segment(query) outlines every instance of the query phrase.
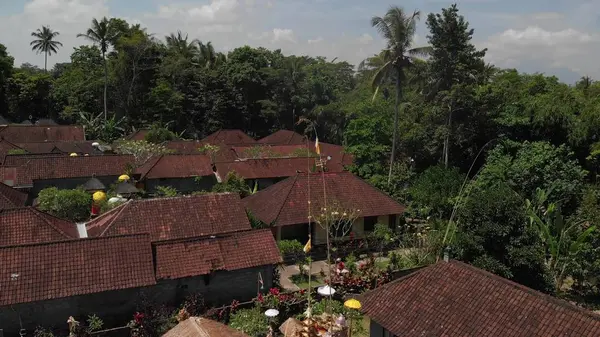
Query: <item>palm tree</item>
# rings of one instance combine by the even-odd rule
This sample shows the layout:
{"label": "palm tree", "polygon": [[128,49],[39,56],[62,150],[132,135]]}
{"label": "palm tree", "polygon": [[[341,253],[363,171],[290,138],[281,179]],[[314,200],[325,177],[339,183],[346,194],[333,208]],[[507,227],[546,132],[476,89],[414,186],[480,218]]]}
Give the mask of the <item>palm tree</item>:
{"label": "palm tree", "polygon": [[170,35],[165,37],[167,47],[171,50],[180,55],[188,59],[190,59],[197,55],[199,51],[199,42],[196,38],[188,42],[188,36],[186,33],[185,35],[180,31],[178,31],[177,34],[171,33]]}
{"label": "palm tree", "polygon": [[78,34],[77,37],[83,37],[95,44],[99,45],[102,55],[104,66],[104,119],[107,120],[107,97],[108,75],[106,53],[108,50],[109,44],[117,40],[118,31],[111,25],[111,21],[104,16],[99,22],[95,17],[92,21],[92,24],[85,34]]}
{"label": "palm tree", "polygon": [[399,106],[402,98],[402,89],[405,79],[404,69],[411,66],[416,56],[423,56],[430,53],[432,47],[411,48],[416,28],[416,23],[420,18],[420,12],[416,11],[410,16],[401,8],[393,5],[387,12],[384,17],[372,17],[371,22],[372,26],[375,27],[386,41],[387,46],[378,57],[382,59],[383,63],[375,72],[372,78],[372,84],[375,92],[373,98],[375,99],[380,87],[391,79],[395,80],[396,93],[393,136],[393,140],[388,181],[388,185],[391,182],[392,170],[395,159],[398,131]]}
{"label": "palm tree", "polygon": [[59,47],[64,45],[60,42],[53,39],[59,36],[59,32],[52,31],[48,26],[42,26],[42,28],[35,31],[31,33],[31,36],[37,38],[31,42],[32,50],[38,53],[44,53],[45,57],[45,66],[44,68],[47,73],[47,61],[48,55],[51,55],[53,53],[57,53]]}

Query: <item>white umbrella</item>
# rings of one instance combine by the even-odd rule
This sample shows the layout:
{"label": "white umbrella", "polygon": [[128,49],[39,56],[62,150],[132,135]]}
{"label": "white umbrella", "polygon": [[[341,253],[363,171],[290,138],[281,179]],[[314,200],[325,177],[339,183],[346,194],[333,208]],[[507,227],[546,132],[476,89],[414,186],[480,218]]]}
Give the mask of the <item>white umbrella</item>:
{"label": "white umbrella", "polygon": [[317,291],[320,295],[325,296],[332,296],[334,295],[336,291],[331,287],[327,285],[326,285],[318,288]]}
{"label": "white umbrella", "polygon": [[265,311],[265,315],[268,317],[272,318],[277,316],[279,313],[279,311],[275,309],[269,309]]}

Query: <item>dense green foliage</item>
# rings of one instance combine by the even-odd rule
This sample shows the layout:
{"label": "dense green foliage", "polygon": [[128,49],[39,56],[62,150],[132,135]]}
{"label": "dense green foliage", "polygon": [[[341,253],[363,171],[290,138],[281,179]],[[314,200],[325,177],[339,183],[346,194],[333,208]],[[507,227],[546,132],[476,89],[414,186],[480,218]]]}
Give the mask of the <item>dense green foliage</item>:
{"label": "dense green foliage", "polygon": [[[135,154],[139,166],[153,154],[168,153],[158,143],[179,137],[199,139],[219,129],[239,129],[257,138],[279,129],[294,130],[325,142],[342,144],[356,159],[350,170],[407,205],[407,215],[434,229],[418,238],[418,261],[432,261],[432,255],[441,255],[440,247],[451,246],[451,255],[534,288],[563,295],[572,295],[589,303],[600,301],[597,277],[600,267],[600,230],[588,230],[600,222],[600,194],[596,179],[600,171],[600,83],[585,77],[573,85],[562,83],[556,77],[539,74],[524,74],[512,69],[499,69],[484,62],[485,50],[477,50],[471,41],[476,35],[455,5],[427,16],[427,47],[413,49],[412,42],[419,14],[394,7],[371,22],[385,41],[385,49],[355,67],[345,62],[329,61],[321,57],[285,55],[279,50],[241,46],[225,54],[216,52],[210,42],[202,43],[180,32],[169,35],[164,42],[141,27],[118,19],[96,19],[84,36],[93,45],[74,48],[69,63],[55,65],[48,73],[26,64],[14,69],[12,57],[0,43],[0,110],[11,121],[51,117],[63,123],[84,123],[88,137],[110,142],[135,129],[153,127],[145,142],[120,144],[116,151]],[[233,174],[215,186],[214,191],[239,193],[242,197],[254,193],[254,187]],[[562,253],[567,278],[557,274],[553,251]],[[217,147],[207,144],[199,150],[214,157]],[[559,289],[557,284],[570,277],[572,282]],[[537,200],[542,190],[548,197],[542,204]],[[247,155],[253,157],[258,149],[251,149]],[[425,247],[429,239],[436,244]]]}
{"label": "dense green foliage", "polygon": [[81,189],[75,189],[71,190],[63,189],[58,189],[55,187],[50,187],[40,191],[38,196],[39,208],[57,217],[74,221],[81,221],[89,219],[92,202],[92,198],[91,194]]}

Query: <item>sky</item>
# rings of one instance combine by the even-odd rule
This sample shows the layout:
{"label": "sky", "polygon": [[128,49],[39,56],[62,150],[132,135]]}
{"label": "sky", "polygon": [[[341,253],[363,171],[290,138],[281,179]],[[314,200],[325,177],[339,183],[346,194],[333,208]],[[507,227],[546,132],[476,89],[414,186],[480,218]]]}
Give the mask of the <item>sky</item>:
{"label": "sky", "polygon": [[[29,63],[43,67],[44,58],[30,49],[31,33],[45,24],[60,33],[59,40],[65,46],[48,59],[49,67],[58,62],[67,62],[74,47],[88,43],[75,35],[85,32],[94,17],[120,17],[131,23],[139,23],[160,38],[178,30],[204,42],[210,41],[217,50],[225,52],[241,45],[281,49],[285,54],[324,56],[330,59],[336,58],[355,64],[381,50],[385,44],[370,25],[371,16],[383,16],[390,5],[400,5],[408,11],[419,10],[422,14],[414,46],[427,45],[426,15],[432,12],[437,13],[454,2],[441,0],[309,0],[20,0],[0,0],[0,41],[15,59],[15,64]],[[473,41],[478,48],[488,48],[486,60],[502,68],[515,68],[524,72],[540,72],[556,76],[570,84],[584,75],[600,80],[600,69],[596,62],[600,49],[600,0],[457,0],[458,7],[475,31]]]}

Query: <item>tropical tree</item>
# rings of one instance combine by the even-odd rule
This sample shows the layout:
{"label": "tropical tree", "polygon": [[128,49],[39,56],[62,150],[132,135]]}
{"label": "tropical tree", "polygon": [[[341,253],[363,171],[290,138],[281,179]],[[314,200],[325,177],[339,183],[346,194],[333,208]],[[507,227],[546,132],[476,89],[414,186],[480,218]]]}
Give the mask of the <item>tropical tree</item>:
{"label": "tropical tree", "polygon": [[415,11],[409,16],[402,7],[392,6],[383,17],[372,17],[371,22],[372,26],[375,27],[386,41],[386,47],[379,56],[382,59],[383,63],[375,72],[372,78],[372,85],[375,92],[373,98],[375,98],[381,86],[385,84],[392,78],[395,82],[396,93],[395,106],[393,137],[388,178],[388,185],[391,181],[393,164],[395,160],[396,148],[398,137],[399,104],[402,99],[402,89],[405,78],[404,70],[412,65],[416,57],[427,55],[432,48],[428,47],[411,48],[416,28],[416,24],[420,17],[420,11]]}
{"label": "tropical tree", "polygon": [[78,34],[77,37],[82,37],[87,39],[93,43],[99,45],[102,55],[104,66],[104,90],[103,94],[104,110],[104,119],[107,120],[107,99],[108,77],[108,68],[107,64],[106,53],[110,44],[115,42],[119,34],[117,29],[114,29],[114,26],[108,18],[104,17],[99,21],[95,18],[92,20],[92,24],[85,34]]}
{"label": "tropical tree", "polygon": [[210,41],[204,45],[202,42],[198,42],[198,49],[199,53],[198,53],[200,64],[206,68],[213,68],[219,65],[224,63],[226,60],[226,56],[222,53],[216,52]]}
{"label": "tropical tree", "polygon": [[186,34],[184,35],[180,30],[176,34],[172,33],[168,36],[165,37],[166,43],[168,49],[185,58],[190,59],[197,55],[199,51],[199,42],[196,38],[188,42],[188,35]]}
{"label": "tropical tree", "polygon": [[61,42],[53,40],[58,36],[59,36],[59,32],[53,31],[47,26],[42,26],[42,28],[35,31],[31,33],[31,36],[37,38],[30,42],[31,47],[32,45],[32,50],[38,53],[44,53],[45,58],[44,69],[47,72],[47,61],[48,55],[56,54],[59,48],[63,46]]}

